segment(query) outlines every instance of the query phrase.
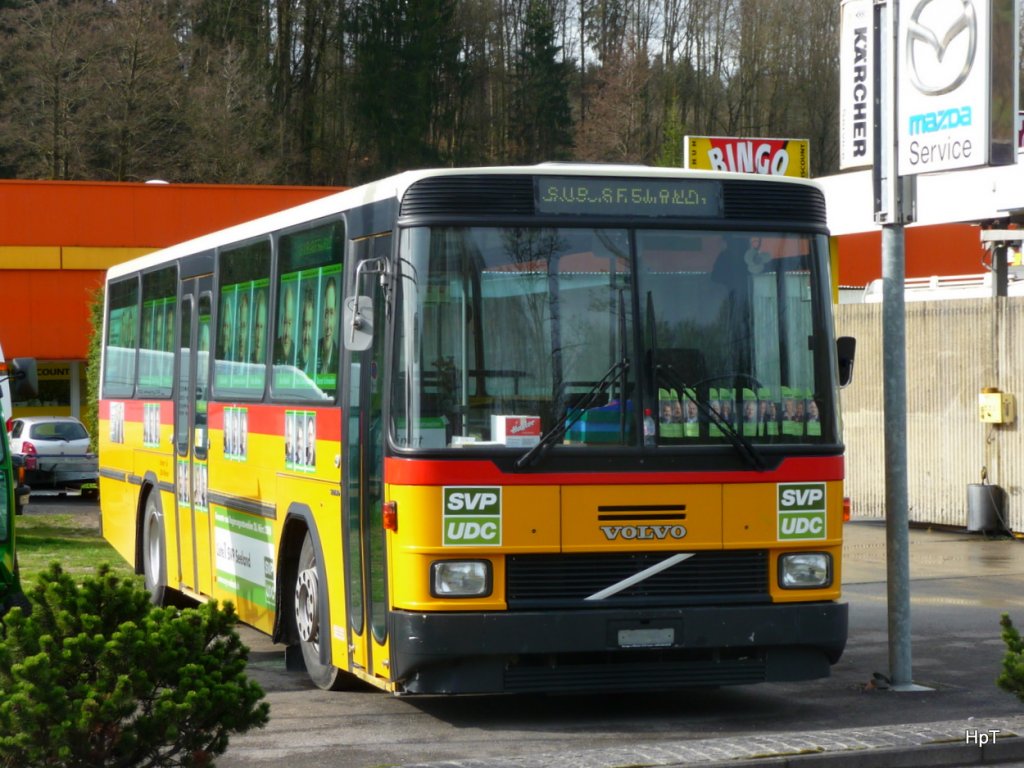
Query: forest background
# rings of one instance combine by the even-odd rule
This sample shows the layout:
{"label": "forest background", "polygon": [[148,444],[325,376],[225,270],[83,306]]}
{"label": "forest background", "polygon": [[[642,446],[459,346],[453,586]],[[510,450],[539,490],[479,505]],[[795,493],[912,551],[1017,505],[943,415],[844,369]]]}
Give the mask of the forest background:
{"label": "forest background", "polygon": [[758,136],[809,139],[814,177],[838,170],[839,0],[0,0],[0,178],[137,181],[157,178],[175,182],[352,185],[408,168],[572,160],[680,166],[684,135]]}

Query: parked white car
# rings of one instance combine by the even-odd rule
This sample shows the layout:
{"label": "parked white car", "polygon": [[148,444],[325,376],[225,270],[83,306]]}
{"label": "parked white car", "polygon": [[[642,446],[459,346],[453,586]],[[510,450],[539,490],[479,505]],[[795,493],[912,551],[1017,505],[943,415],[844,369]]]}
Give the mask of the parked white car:
{"label": "parked white car", "polygon": [[66,490],[81,489],[84,496],[95,497],[98,487],[98,464],[95,454],[89,452],[90,438],[84,425],[74,417],[57,416],[16,417],[9,422],[10,451],[24,456],[27,483],[34,490]]}

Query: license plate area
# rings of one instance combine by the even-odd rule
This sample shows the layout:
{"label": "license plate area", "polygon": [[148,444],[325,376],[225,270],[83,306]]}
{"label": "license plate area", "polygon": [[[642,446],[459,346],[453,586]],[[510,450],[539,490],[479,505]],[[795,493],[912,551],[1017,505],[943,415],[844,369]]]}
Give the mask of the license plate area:
{"label": "license plate area", "polygon": [[661,617],[649,619],[609,619],[606,628],[606,644],[609,649],[649,649],[679,647],[686,643],[682,620],[677,618]]}
{"label": "license plate area", "polygon": [[675,639],[675,629],[671,627],[663,627],[655,628],[618,629],[617,640],[619,648],[649,648],[670,647],[674,645]]}

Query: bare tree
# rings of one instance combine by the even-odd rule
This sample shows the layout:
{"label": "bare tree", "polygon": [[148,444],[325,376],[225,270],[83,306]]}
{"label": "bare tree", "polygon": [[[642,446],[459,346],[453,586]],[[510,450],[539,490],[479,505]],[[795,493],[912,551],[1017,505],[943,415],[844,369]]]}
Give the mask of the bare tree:
{"label": "bare tree", "polygon": [[7,169],[6,175],[61,179],[81,178],[87,174],[81,159],[81,151],[85,143],[80,111],[91,97],[86,80],[98,55],[81,32],[90,27],[99,10],[94,3],[76,3],[66,7],[57,0],[47,0],[1,13],[0,24],[6,32],[0,52],[0,95],[3,107],[0,111],[0,166]]}
{"label": "bare tree", "polygon": [[178,11],[175,3],[148,0],[119,0],[106,6],[93,27],[79,33],[94,42],[94,49],[105,52],[95,58],[89,80],[93,96],[82,106],[82,114],[88,130],[88,153],[93,173],[102,178],[117,180],[137,180],[177,173],[179,163],[175,158],[188,143],[183,118],[184,82],[180,75],[181,54],[171,21]]}
{"label": "bare tree", "polygon": [[[23,177],[136,179],[153,176],[200,181],[350,184],[388,171],[428,164],[489,164],[536,155],[523,108],[523,53],[532,29],[527,23],[530,0],[0,0],[0,174]],[[559,145],[579,159],[677,163],[683,134],[777,136],[810,139],[815,172],[833,171],[837,157],[838,3],[818,0],[545,0],[559,77],[566,77],[571,119],[558,119],[574,133]]]}

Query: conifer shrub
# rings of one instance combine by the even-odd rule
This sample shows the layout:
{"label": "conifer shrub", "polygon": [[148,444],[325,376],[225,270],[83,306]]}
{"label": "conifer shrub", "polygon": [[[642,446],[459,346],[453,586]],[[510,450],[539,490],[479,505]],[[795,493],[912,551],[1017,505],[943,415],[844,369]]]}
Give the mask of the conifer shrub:
{"label": "conifer shrub", "polygon": [[62,768],[85,768],[211,765],[227,748],[229,735],[267,724],[269,708],[259,685],[244,675],[248,651],[235,630],[237,616],[232,605],[212,602],[190,609],[153,607],[148,593],[133,580],[121,578],[102,565],[95,575],[76,581],[56,563],[40,574],[28,594],[32,613],[13,608],[0,623],[0,767],[51,766]]}
{"label": "conifer shrub", "polygon": [[1024,643],[1018,631],[1014,626],[1008,614],[1002,614],[1000,623],[1002,628],[1002,639],[1008,648],[1003,660],[1002,671],[997,680],[997,686],[1017,696],[1020,700],[1024,701]]}

